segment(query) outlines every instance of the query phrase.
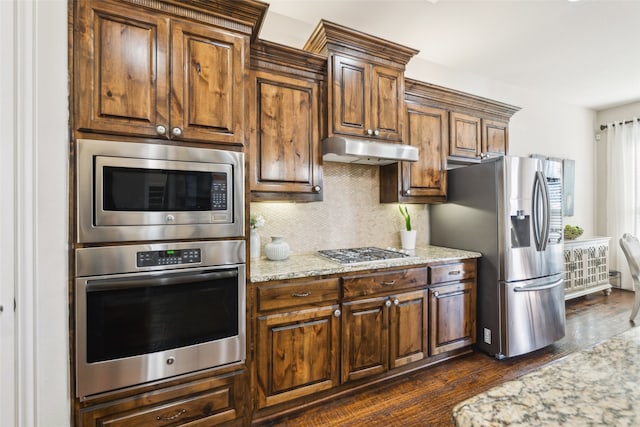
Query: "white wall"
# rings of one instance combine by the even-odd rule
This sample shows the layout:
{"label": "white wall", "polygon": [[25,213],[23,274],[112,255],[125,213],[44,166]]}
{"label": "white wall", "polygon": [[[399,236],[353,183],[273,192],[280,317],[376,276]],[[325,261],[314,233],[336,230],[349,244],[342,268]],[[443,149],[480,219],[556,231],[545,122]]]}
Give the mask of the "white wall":
{"label": "white wall", "polygon": [[[15,326],[12,332],[4,329],[6,316],[0,319],[3,323],[1,340],[3,349],[13,345],[16,355],[15,361],[2,361],[15,369],[13,380],[5,382],[4,370],[0,371],[3,389],[2,418],[0,424],[23,427],[40,426],[65,426],[70,424],[68,328],[68,210],[67,206],[68,142],[67,2],[63,0],[2,2],[2,53],[12,53],[1,57],[3,132],[1,165],[3,169],[2,192],[3,209],[0,253],[2,260],[2,289],[11,288],[16,299]],[[8,171],[13,175],[5,181],[4,174]],[[12,78],[7,87],[5,78]],[[6,276],[4,266],[9,266]]]}

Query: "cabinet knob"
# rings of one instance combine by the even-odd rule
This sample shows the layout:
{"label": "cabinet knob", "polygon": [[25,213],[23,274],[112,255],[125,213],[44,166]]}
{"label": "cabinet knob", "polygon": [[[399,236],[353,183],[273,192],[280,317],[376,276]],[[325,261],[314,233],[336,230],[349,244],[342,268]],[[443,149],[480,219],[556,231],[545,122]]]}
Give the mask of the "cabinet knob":
{"label": "cabinet knob", "polygon": [[394,305],[397,306],[401,303],[400,302],[398,298],[395,298],[393,302]]}
{"label": "cabinet knob", "polygon": [[371,129],[367,129],[366,133],[368,134],[366,135],[373,135],[373,130]]}
{"label": "cabinet knob", "polygon": [[388,300],[385,302],[385,306],[387,307],[390,307],[392,303],[390,300]]}
{"label": "cabinet knob", "polygon": [[176,137],[180,137],[182,135],[182,131],[179,127],[176,127],[172,128],[172,135]]}
{"label": "cabinet knob", "polygon": [[333,314],[334,314],[335,317],[340,317],[341,315],[341,311],[338,309],[336,309]]}
{"label": "cabinet knob", "polygon": [[166,133],[166,127],[162,125],[157,125],[156,128],[156,133],[159,135],[165,135]]}
{"label": "cabinet knob", "polygon": [[380,133],[378,129],[377,129],[372,133],[376,136],[378,136]]}
{"label": "cabinet knob", "polygon": [[312,191],[315,193],[319,193],[321,190],[321,186],[317,185],[316,185],[312,187]]}
{"label": "cabinet knob", "polygon": [[434,291],[433,293],[434,297],[438,297],[439,295],[439,291]]}
{"label": "cabinet knob", "polygon": [[410,196],[411,192],[411,190],[405,190],[404,192],[404,196]]}

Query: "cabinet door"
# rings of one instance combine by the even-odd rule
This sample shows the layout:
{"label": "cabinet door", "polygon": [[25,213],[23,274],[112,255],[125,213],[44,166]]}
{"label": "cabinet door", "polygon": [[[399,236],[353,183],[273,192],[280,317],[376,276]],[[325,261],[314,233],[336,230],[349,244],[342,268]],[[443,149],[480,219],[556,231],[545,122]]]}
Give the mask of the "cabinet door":
{"label": "cabinet door", "polygon": [[260,71],[252,71],[252,102],[250,115],[251,127],[251,158],[252,164],[251,195],[253,200],[283,200],[322,201],[321,189],[322,181],[320,162],[321,158],[319,135],[319,83],[310,80],[292,78]]}
{"label": "cabinet door", "polygon": [[402,168],[403,188],[406,195],[413,197],[429,197],[446,196],[447,187],[446,172],[447,143],[448,139],[448,118],[445,110],[412,104],[407,107],[407,122],[406,143],[419,148],[419,158],[417,162],[402,162]]}
{"label": "cabinet door", "polygon": [[392,302],[386,297],[343,303],[343,316],[342,373],[342,382],[358,379],[387,371],[389,350],[388,345],[388,307]]}
{"label": "cabinet door", "polygon": [[480,118],[466,114],[455,112],[450,113],[450,140],[449,155],[476,159],[480,157],[481,151],[481,122]]}
{"label": "cabinet door", "polygon": [[476,342],[476,308],[476,290],[475,281],[467,281],[456,283],[434,287],[429,290],[430,332],[430,354],[434,355],[471,345]]}
{"label": "cabinet door", "polygon": [[390,318],[390,367],[394,368],[426,358],[428,350],[427,340],[428,334],[428,294],[427,289],[403,294],[392,297],[392,304]]}
{"label": "cabinet door", "polygon": [[244,66],[247,62],[248,42],[245,36],[235,34],[208,26],[173,20],[171,34],[172,93],[171,100],[171,137],[186,139],[242,144],[244,139]]}
{"label": "cabinet door", "polygon": [[256,354],[258,381],[258,407],[265,407],[334,387],[339,384],[338,372],[339,336],[339,317],[338,305],[322,307],[292,312],[267,315],[258,317],[258,332]]}
{"label": "cabinet door", "polygon": [[333,58],[332,79],[333,84],[329,115],[332,119],[333,132],[361,136],[366,136],[370,126],[369,122],[371,114],[370,83],[370,65],[363,61],[335,55]]}
{"label": "cabinet door", "polygon": [[375,139],[382,139],[396,141],[402,140],[402,133],[404,118],[404,105],[403,100],[404,96],[403,73],[395,69],[374,65],[371,70],[371,115],[370,128],[373,130]]}
{"label": "cabinet door", "polygon": [[76,44],[74,89],[76,118],[76,129],[109,133],[148,136],[156,136],[156,124],[168,124],[168,69],[169,20],[151,13],[145,13],[113,3],[95,2],[78,2],[77,22],[75,26]]}
{"label": "cabinet door", "polygon": [[487,156],[491,157],[502,156],[508,153],[508,122],[492,120],[482,120],[482,129],[483,133],[482,138],[482,152]]}

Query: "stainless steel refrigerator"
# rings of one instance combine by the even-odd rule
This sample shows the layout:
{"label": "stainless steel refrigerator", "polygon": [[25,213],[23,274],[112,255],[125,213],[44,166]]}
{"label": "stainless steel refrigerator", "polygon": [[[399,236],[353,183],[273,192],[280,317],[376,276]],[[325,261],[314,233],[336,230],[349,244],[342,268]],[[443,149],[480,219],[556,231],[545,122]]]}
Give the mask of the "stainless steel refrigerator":
{"label": "stainless steel refrigerator", "polygon": [[565,333],[565,316],[563,270],[562,181],[562,162],[522,157],[507,156],[448,171],[448,202],[440,205],[432,205],[430,209],[430,244],[472,250],[483,254],[478,261],[477,316],[477,348],[499,358],[521,355],[546,346],[563,337]]}

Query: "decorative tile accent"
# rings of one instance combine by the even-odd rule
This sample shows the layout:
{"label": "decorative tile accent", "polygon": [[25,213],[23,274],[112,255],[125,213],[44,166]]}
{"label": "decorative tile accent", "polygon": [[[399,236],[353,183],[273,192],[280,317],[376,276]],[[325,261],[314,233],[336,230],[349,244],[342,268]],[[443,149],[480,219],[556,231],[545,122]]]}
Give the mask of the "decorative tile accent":
{"label": "decorative tile accent", "polygon": [[[404,228],[403,219],[399,212],[397,203],[387,204],[379,204],[379,166],[359,165],[327,162],[323,165],[324,175],[324,201],[308,203],[284,203],[254,202],[250,204],[251,214],[262,215],[267,223],[259,231],[262,246],[270,241],[270,236],[282,236],[289,244],[293,254],[310,253],[318,250],[367,246],[386,247],[400,247],[399,230]],[[426,246],[428,239],[428,205],[410,204],[408,208],[411,215],[413,228],[419,231],[416,246]]]}

